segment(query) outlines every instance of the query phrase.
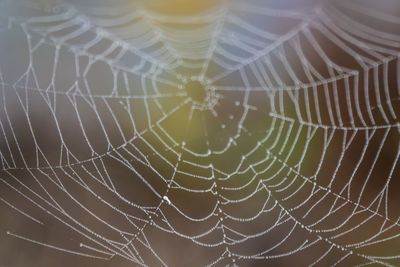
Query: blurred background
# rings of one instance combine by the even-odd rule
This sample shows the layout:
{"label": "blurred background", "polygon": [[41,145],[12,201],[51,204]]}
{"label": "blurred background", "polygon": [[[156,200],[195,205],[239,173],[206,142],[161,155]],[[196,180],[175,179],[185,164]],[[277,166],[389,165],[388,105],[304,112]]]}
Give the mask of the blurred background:
{"label": "blurred background", "polygon": [[0,8],[0,266],[246,266],[310,266],[399,265],[399,174],[400,4],[394,0],[376,1],[236,0],[68,1],[3,1]]}

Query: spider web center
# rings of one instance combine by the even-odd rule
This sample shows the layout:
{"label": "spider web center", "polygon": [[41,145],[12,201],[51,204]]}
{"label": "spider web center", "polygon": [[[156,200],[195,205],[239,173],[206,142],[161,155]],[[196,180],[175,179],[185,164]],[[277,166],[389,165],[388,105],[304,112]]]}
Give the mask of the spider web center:
{"label": "spider web center", "polygon": [[207,90],[203,84],[199,81],[193,80],[195,81],[190,81],[185,85],[185,89],[187,93],[188,96],[195,102],[202,103],[206,100],[207,94]]}

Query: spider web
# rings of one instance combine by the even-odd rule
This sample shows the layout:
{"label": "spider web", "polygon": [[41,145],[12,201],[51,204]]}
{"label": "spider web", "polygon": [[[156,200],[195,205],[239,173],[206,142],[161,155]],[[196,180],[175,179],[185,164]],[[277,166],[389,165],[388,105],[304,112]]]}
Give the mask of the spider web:
{"label": "spider web", "polygon": [[[372,1],[248,1],[220,1],[195,14],[173,14],[150,8],[143,3],[121,1],[117,3],[2,1],[0,23],[0,197],[2,217],[0,221],[0,264],[16,265],[49,264],[114,265],[130,263],[139,266],[185,266],[190,265],[242,266],[290,264],[328,266],[399,265],[400,230],[398,205],[399,165],[400,28],[399,5],[390,1],[377,4]],[[23,249],[24,259],[17,260],[13,249]],[[41,259],[32,250],[45,254]]]}

